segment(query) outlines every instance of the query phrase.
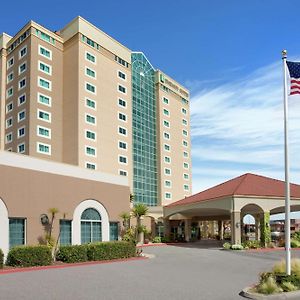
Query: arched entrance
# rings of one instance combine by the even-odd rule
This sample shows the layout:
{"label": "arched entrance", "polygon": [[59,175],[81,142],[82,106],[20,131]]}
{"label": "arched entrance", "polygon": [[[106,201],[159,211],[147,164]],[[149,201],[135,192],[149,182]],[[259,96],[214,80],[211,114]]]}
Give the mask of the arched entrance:
{"label": "arched entrance", "polygon": [[6,206],[2,199],[0,198],[0,242],[0,249],[2,249],[5,256],[7,255],[9,248],[9,226],[8,211]]}

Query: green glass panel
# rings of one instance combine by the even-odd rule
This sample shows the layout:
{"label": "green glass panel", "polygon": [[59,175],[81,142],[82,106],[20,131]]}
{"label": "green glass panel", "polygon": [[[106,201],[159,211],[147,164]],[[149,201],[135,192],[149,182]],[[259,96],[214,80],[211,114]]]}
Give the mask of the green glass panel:
{"label": "green glass panel", "polygon": [[118,223],[116,222],[110,222],[110,241],[114,241],[118,240]]}
{"label": "green glass panel", "polygon": [[63,245],[70,245],[71,243],[71,221],[69,220],[60,220],[60,244]]}
{"label": "green glass panel", "polygon": [[96,220],[100,221],[101,219],[101,217],[97,210],[96,210],[92,208],[89,208],[85,210],[82,214],[81,219],[84,220]]}
{"label": "green glass panel", "polygon": [[9,219],[9,246],[10,248],[18,245],[24,245],[25,243],[25,220],[23,219]]}
{"label": "green glass panel", "polygon": [[81,221],[81,244],[90,243],[92,241],[91,238],[91,225],[92,223],[88,221]]}

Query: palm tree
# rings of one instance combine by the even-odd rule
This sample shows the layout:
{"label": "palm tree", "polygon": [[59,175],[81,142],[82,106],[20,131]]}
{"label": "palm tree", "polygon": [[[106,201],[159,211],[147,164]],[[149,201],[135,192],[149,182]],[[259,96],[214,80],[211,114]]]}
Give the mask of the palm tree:
{"label": "palm tree", "polygon": [[129,212],[123,212],[119,215],[120,219],[121,217],[123,221],[123,225],[124,227],[126,232],[130,227],[130,220],[131,216]]}
{"label": "palm tree", "polygon": [[143,216],[147,215],[148,209],[148,208],[145,204],[141,203],[136,203],[138,204],[135,204],[132,210],[133,216],[136,217],[137,229],[138,239],[138,243],[143,243],[144,241],[144,230],[143,232],[141,221]]}

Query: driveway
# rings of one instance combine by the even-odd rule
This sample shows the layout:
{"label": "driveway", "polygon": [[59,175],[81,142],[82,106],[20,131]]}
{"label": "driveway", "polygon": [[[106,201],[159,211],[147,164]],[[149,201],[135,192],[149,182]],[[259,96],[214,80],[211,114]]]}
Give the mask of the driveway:
{"label": "driveway", "polygon": [[[252,252],[227,251],[214,248],[207,249],[195,244],[187,244],[185,248],[183,245],[173,246],[145,247],[143,252],[155,255],[152,259],[83,266],[61,269],[53,269],[0,275],[0,299],[6,300],[13,299],[41,299],[45,300],[92,299],[112,300],[116,299],[129,300],[177,299],[224,300],[244,299],[238,295],[241,289],[256,282],[258,273],[267,270],[277,261],[284,257],[284,251],[277,251],[264,253]],[[300,251],[294,251],[293,256],[300,257]]]}

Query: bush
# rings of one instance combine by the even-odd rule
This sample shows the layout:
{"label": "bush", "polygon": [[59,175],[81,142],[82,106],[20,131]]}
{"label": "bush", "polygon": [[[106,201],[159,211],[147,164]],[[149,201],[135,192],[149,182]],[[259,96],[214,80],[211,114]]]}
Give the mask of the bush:
{"label": "bush", "polygon": [[56,259],[63,262],[67,263],[84,262],[88,260],[87,251],[87,245],[69,245],[65,246],[61,246],[56,256]]}
{"label": "bush", "polygon": [[[291,262],[291,274],[294,275],[295,275],[300,278],[300,259],[292,259]],[[275,264],[272,270],[273,273],[276,274],[284,274],[286,271],[286,263],[283,259],[282,261]]]}
{"label": "bush", "polygon": [[298,232],[294,232],[292,235],[292,238],[298,241],[300,241],[300,231],[296,231]]}
{"label": "bush", "polygon": [[9,252],[7,258],[6,264],[10,266],[26,267],[33,266],[41,266],[48,265],[52,264],[52,257],[51,248],[47,246],[41,245],[37,246],[17,246],[12,248]]}
{"label": "bush", "polygon": [[257,291],[260,293],[265,294],[271,294],[275,293],[282,292],[282,290],[277,284],[275,280],[272,276],[268,276],[265,281],[261,282],[257,287]]}
{"label": "bush", "polygon": [[137,236],[136,231],[134,228],[129,228],[125,233],[122,238],[122,241],[130,242],[134,244],[135,246],[137,243],[137,238],[136,240]]}
{"label": "bush", "polygon": [[244,248],[248,248],[247,247],[250,249],[256,249],[261,247],[261,245],[260,241],[256,240],[249,240],[242,243],[242,244]]}
{"label": "bush", "polygon": [[297,287],[293,284],[290,282],[284,282],[281,284],[281,288],[284,290],[282,291],[289,292],[297,290]]}
{"label": "bush", "polygon": [[299,248],[300,246],[300,241],[295,239],[291,239],[291,248]]}
{"label": "bush", "polygon": [[237,244],[233,244],[232,246],[231,244],[231,249],[234,250],[242,250],[245,248],[241,245]]}
{"label": "bush", "polygon": [[152,239],[152,243],[161,243],[162,241],[161,237],[159,236],[157,236]]}
{"label": "bush", "polygon": [[4,264],[4,255],[2,250],[0,248],[0,269],[2,269]]}
{"label": "bush", "polygon": [[226,242],[223,244],[223,248],[227,250],[231,249],[231,244],[227,242]]}
{"label": "bush", "polygon": [[170,242],[170,238],[166,237],[161,237],[161,242],[164,243],[169,243]]}

